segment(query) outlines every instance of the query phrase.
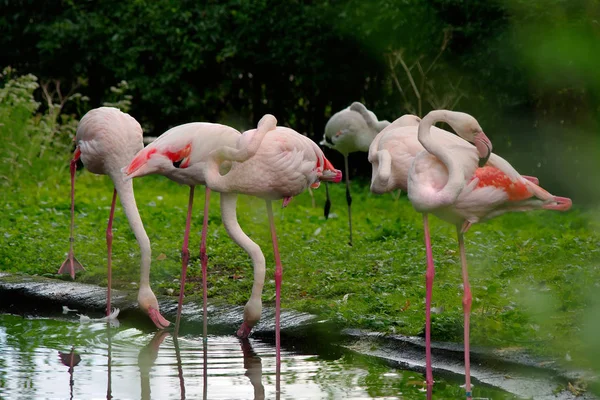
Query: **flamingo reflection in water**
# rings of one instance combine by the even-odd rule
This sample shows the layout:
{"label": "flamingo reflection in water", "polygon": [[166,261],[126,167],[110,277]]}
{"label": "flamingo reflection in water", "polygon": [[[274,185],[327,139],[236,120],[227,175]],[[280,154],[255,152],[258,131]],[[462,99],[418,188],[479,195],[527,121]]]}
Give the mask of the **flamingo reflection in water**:
{"label": "flamingo reflection in water", "polygon": [[69,367],[68,371],[70,376],[69,384],[70,388],[70,399],[73,400],[73,396],[74,376],[73,378],[74,367],[78,365],[81,361],[81,357],[74,349],[73,345],[69,353],[58,351],[59,357],[62,364]]}

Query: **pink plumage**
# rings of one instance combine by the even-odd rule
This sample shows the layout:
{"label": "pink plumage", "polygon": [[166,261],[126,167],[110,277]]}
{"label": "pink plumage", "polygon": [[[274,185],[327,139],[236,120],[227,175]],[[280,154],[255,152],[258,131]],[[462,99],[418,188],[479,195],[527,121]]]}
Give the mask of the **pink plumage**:
{"label": "pink plumage", "polygon": [[[257,129],[244,132],[235,147],[225,146],[213,152],[206,167],[206,184],[213,190],[221,192],[221,206],[223,222],[229,234],[252,258],[254,266],[254,281],[251,296],[244,309],[244,322],[238,331],[238,336],[247,337],[260,317],[262,306],[261,296],[265,278],[265,261],[260,247],[245,235],[237,223],[235,201],[237,193],[249,194],[266,200],[275,259],[276,309],[276,335],[277,369],[280,365],[280,291],[282,276],[282,270],[273,218],[271,200],[283,199],[283,206],[287,205],[292,198],[312,186],[318,186],[320,181],[340,182],[342,176],[341,172],[333,168],[320,149],[313,141],[289,128],[276,126],[277,120],[271,115],[267,114],[259,121]],[[231,162],[231,169],[225,174],[219,173],[223,162]]]}
{"label": "pink plumage", "polygon": [[[535,209],[568,210],[572,203],[570,199],[552,195],[540,187],[536,178],[521,175],[505,160],[491,152],[493,146],[475,119],[467,114],[442,110],[431,111],[420,123],[414,116],[403,116],[404,121],[397,120],[375,138],[369,150],[369,159],[373,166],[371,189],[378,194],[397,189],[408,190],[408,196],[416,210],[423,213],[426,249],[427,253],[426,293],[426,377],[429,399],[433,382],[431,366],[430,314],[434,269],[428,223],[428,212],[457,226],[460,255],[463,274],[464,296],[463,301],[465,321],[465,362],[467,399],[471,399],[469,344],[469,317],[472,298],[469,283],[463,236],[471,224],[486,220],[510,211],[526,211]],[[451,125],[459,136],[432,126],[436,121],[443,121]]]}
{"label": "pink plumage", "polygon": [[[240,132],[226,125],[203,122],[193,122],[173,127],[161,135],[152,143],[138,152],[123,170],[126,179],[153,174],[161,174],[178,183],[190,186],[190,190],[182,251],[182,269],[180,281],[180,289],[175,331],[179,330],[189,256],[188,246],[195,185],[205,185],[205,167],[211,152],[223,146],[235,146],[241,136]],[[206,186],[203,224],[200,249],[200,257],[202,269],[204,334],[206,338],[207,320],[207,269],[208,259],[206,251],[210,189]]]}
{"label": "pink plumage", "polygon": [[132,182],[123,181],[120,170],[127,165],[138,151],[143,148],[143,131],[138,122],[129,115],[111,107],[101,107],[87,112],[79,122],[75,140],[77,146],[70,166],[71,176],[71,227],[70,248],[68,257],[59,270],[58,273],[70,273],[73,278],[77,269],[82,267],[73,256],[74,204],[74,180],[77,160],[80,158],[86,168],[91,172],[110,176],[114,184],[113,196],[106,234],[108,253],[108,276],[107,315],[110,315],[112,255],[112,225],[117,194],[120,198],[122,206],[140,248],[141,257],[140,270],[140,287],[138,295],[139,306],[152,320],[158,328],[168,327],[169,322],[160,315],[157,299],[150,287],[149,276],[151,257],[150,241],[146,233],[136,205]]}

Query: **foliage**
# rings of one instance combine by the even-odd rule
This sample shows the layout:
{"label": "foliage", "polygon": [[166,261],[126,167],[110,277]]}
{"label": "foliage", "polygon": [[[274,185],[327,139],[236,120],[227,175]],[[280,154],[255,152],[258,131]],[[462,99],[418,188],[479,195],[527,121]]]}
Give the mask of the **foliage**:
{"label": "foliage", "polygon": [[0,149],[0,177],[2,181],[1,185],[5,187],[12,187],[22,181],[31,179],[41,183],[46,178],[52,176],[59,177],[58,171],[63,168],[69,152],[70,143],[76,128],[77,121],[71,117],[58,114],[61,111],[50,102],[48,112],[42,115],[35,115],[40,105],[34,98],[34,93],[39,87],[36,77],[31,74],[20,76],[14,76],[14,70],[7,66],[0,77],[4,82],[4,86],[0,90],[0,125],[2,129],[2,139],[4,144]]}

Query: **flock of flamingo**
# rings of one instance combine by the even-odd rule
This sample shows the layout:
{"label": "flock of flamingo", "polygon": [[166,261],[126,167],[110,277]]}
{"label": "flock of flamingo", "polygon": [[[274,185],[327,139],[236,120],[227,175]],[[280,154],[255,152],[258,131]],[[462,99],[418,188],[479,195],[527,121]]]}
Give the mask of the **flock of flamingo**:
{"label": "flock of flamingo", "polygon": [[[297,195],[307,189],[319,187],[321,181],[339,183],[343,174],[332,166],[316,143],[292,129],[278,126],[274,116],[267,114],[259,122],[257,128],[242,133],[225,125],[210,123],[190,123],[173,127],[144,148],[142,127],[133,117],[115,108],[101,107],[88,112],[80,121],[75,138],[76,148],[70,167],[71,179],[71,228],[69,253],[58,272],[70,274],[73,279],[82,266],[74,256],[74,188],[76,164],[79,159],[90,172],[109,176],[115,184],[106,234],[108,262],[107,316],[111,311],[112,225],[117,194],[140,247],[141,258],[138,300],[140,309],[145,312],[160,330],[171,325],[160,313],[157,299],[150,286],[151,247],[135,202],[132,178],[153,174],[161,174],[178,183],[190,186],[189,203],[183,242],[181,284],[176,325],[178,330],[189,255],[188,245],[195,185],[205,185],[205,200],[200,255],[202,265],[204,329],[206,335],[207,301],[207,265],[206,244],[210,191],[219,192],[222,220],[227,233],[251,258],[254,270],[252,293],[244,308],[243,322],[236,335],[246,339],[261,316],[263,287],[265,276],[265,259],[260,247],[245,234],[237,221],[236,208],[238,193],[265,199],[275,259],[277,365],[280,365],[280,294],[282,271],[272,210],[272,201],[282,199],[284,208]],[[429,394],[433,385],[430,319],[434,266],[428,222],[429,213],[456,226],[464,287],[464,349],[467,400],[471,398],[469,350],[469,318],[472,298],[469,284],[464,241],[464,235],[472,224],[512,211],[543,209],[567,211],[572,203],[570,199],[552,195],[539,186],[536,178],[521,175],[505,160],[492,152],[492,144],[475,118],[465,113],[436,109],[421,119],[413,115],[403,115],[392,123],[381,121],[361,103],[355,101],[347,108],[333,115],[326,125],[322,144],[344,154],[350,241],[352,245],[351,201],[347,154],[358,151],[367,152],[372,168],[371,192],[381,194],[400,189],[406,191],[415,210],[423,214],[427,266],[426,271],[426,383]],[[438,122],[446,122],[457,134],[433,126]]]}

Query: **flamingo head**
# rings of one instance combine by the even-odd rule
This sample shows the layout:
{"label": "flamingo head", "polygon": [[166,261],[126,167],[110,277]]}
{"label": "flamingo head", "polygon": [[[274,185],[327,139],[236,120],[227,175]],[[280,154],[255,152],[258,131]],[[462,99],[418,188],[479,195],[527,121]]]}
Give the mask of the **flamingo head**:
{"label": "flamingo head", "polygon": [[491,154],[493,147],[491,142],[475,118],[468,114],[460,112],[447,112],[447,121],[460,137],[475,145],[479,155],[479,166],[481,167],[486,164]]}
{"label": "flamingo head", "polygon": [[160,313],[157,299],[151,289],[148,285],[141,285],[138,295],[138,303],[141,310],[149,316],[158,329],[163,329],[167,328],[171,323],[163,317]]}
{"label": "flamingo head", "polygon": [[178,145],[169,145],[169,143],[160,142],[155,145],[154,143],[146,147],[136,154],[128,166],[124,167],[122,171],[125,175],[126,180],[151,174],[161,174],[165,175],[177,169],[184,169],[190,166],[192,147],[191,143],[181,143]]}
{"label": "flamingo head", "polygon": [[262,311],[262,303],[260,297],[256,299],[251,297],[248,301],[244,308],[244,320],[237,332],[238,337],[243,338],[247,338],[251,332],[253,328],[260,319]]}

